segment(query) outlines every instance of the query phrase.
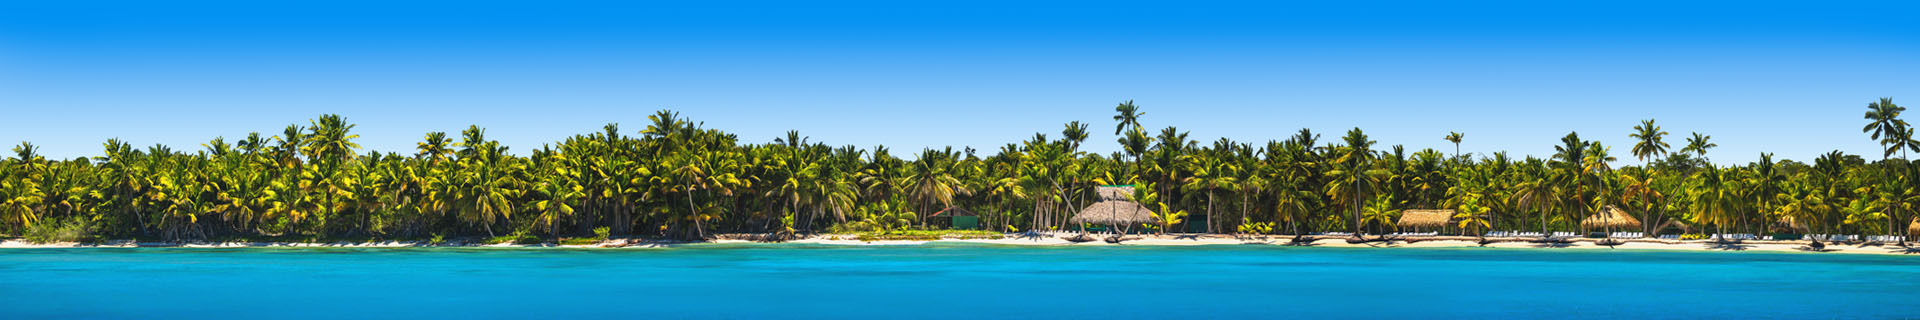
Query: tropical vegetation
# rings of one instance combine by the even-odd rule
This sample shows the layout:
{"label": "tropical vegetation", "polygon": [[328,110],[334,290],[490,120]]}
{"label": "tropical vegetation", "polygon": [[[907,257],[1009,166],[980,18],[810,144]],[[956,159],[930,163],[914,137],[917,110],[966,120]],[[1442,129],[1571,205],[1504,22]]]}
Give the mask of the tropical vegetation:
{"label": "tropical vegetation", "polygon": [[[796,132],[755,143],[668,111],[658,111],[642,129],[628,132],[615,123],[516,155],[475,125],[453,136],[432,131],[409,152],[363,150],[345,117],[326,114],[273,135],[252,134],[232,142],[218,137],[190,151],[160,145],[138,148],[116,138],[103,143],[101,156],[62,160],[46,159],[32,143],[20,143],[0,165],[0,233],[52,241],[129,238],[179,240],[286,237],[421,239],[457,236],[507,239],[641,237],[696,239],[723,233],[897,233],[944,228],[932,213],[955,206],[979,213],[980,224],[995,232],[1072,229],[1071,215],[1096,201],[1097,185],[1135,185],[1136,200],[1162,214],[1161,221],[1141,227],[1158,232],[1203,231],[1221,233],[1391,232],[1402,208],[1459,208],[1453,232],[1475,234],[1492,230],[1580,231],[1580,218],[1613,205],[1641,219],[1643,232],[1682,229],[1734,232],[1898,233],[1920,208],[1920,169],[1906,156],[1920,149],[1913,129],[1890,98],[1869,103],[1862,134],[1883,146],[1881,155],[1852,155],[1833,150],[1806,163],[1759,154],[1742,166],[1710,163],[1711,136],[1692,132],[1683,144],[1669,144],[1667,131],[1650,118],[1617,134],[1635,141],[1618,157],[1615,148],[1570,132],[1553,144],[1553,156],[1515,158],[1506,153],[1460,154],[1465,134],[1452,131],[1442,139],[1455,145],[1454,153],[1380,145],[1358,127],[1333,140],[1305,128],[1286,138],[1257,143],[1224,139],[1207,142],[1189,140],[1189,132],[1172,126],[1149,131],[1142,110],[1130,100],[1116,107],[1115,136],[1120,151],[1100,155],[1081,148],[1093,135],[1087,123],[1067,122],[1056,136],[1043,133],[992,150],[928,148],[903,156],[886,147],[830,146]],[[1645,165],[1615,165],[1621,155],[1644,161]]]}

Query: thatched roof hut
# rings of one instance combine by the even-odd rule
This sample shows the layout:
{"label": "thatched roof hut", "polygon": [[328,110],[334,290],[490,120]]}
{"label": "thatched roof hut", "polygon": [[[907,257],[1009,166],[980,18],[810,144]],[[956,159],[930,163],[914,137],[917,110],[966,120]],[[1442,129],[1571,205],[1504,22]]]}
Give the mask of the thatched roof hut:
{"label": "thatched roof hut", "polygon": [[1133,201],[1132,197],[1134,193],[1134,187],[1131,185],[1120,185],[1116,186],[1100,186],[1095,189],[1097,193],[1100,201]]}
{"label": "thatched roof hut", "polygon": [[1640,226],[1641,222],[1616,206],[1608,205],[1598,212],[1582,220],[1582,226],[1589,229],[1616,228],[1631,228]]}
{"label": "thatched roof hut", "polygon": [[1159,221],[1154,213],[1140,204],[1128,201],[1101,201],[1085,208],[1069,220],[1075,223],[1088,223],[1104,225],[1113,225],[1130,226],[1149,223],[1154,223]]}
{"label": "thatched roof hut", "polygon": [[1436,228],[1446,226],[1452,219],[1456,211],[1452,209],[1408,209],[1402,211],[1400,219],[1396,225],[1401,228]]}

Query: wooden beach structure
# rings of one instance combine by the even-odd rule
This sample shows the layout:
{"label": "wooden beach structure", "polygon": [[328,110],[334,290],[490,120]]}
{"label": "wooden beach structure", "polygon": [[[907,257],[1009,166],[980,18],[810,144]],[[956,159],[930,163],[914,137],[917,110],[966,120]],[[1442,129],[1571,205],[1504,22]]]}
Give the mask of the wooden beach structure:
{"label": "wooden beach structure", "polygon": [[1113,227],[1117,227],[1116,231],[1124,233],[1130,230],[1134,226],[1159,222],[1158,218],[1151,210],[1140,204],[1131,200],[1132,186],[1102,186],[1095,189],[1101,200],[1086,207],[1069,220],[1074,223],[1085,223]]}
{"label": "wooden beach structure", "polygon": [[949,218],[950,222],[949,227],[954,230],[978,230],[980,226],[977,214],[969,210],[955,206],[956,207],[948,207],[928,217],[931,218],[944,217]]}

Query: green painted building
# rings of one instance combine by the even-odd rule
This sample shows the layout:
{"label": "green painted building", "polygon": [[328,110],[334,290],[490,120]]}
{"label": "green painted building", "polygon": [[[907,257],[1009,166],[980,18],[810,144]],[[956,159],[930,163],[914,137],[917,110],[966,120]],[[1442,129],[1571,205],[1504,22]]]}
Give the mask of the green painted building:
{"label": "green painted building", "polygon": [[928,218],[943,217],[950,218],[950,229],[957,230],[978,230],[981,228],[977,214],[968,210],[957,207],[950,207],[937,212]]}

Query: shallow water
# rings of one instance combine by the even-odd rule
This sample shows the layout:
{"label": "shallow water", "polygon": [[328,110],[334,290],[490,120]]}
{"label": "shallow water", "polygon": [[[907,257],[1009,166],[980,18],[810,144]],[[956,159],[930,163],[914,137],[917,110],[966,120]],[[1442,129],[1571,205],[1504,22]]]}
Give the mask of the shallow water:
{"label": "shallow water", "polygon": [[1646,318],[1900,318],[1920,316],[1920,257],[1820,254],[1454,248],[1429,249],[1308,248],[1234,245],[1190,247],[1042,247],[942,244],[919,246],[852,246],[718,244],[656,249],[512,249],[476,248],[368,249],[196,249],[168,248],[0,249],[0,319],[82,318],[510,318],[611,316],[627,318],[1248,318]]}

